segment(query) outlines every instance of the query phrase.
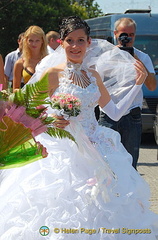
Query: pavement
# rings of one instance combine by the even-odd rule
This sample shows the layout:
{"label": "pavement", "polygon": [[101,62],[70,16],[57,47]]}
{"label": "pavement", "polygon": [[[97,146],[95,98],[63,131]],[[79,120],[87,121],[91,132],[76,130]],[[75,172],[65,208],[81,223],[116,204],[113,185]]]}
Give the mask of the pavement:
{"label": "pavement", "polygon": [[148,135],[143,139],[140,150],[140,154],[138,162],[138,165],[137,169],[141,176],[146,180],[150,187],[151,194],[150,201],[151,206],[150,209],[154,212],[158,214],[158,146],[154,140],[154,138],[152,135]]}

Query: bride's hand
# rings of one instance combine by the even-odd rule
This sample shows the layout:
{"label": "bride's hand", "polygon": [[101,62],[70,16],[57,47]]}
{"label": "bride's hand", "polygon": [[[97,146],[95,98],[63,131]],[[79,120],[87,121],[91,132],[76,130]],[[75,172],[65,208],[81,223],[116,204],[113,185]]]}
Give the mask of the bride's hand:
{"label": "bride's hand", "polygon": [[143,64],[144,63],[142,63],[138,60],[137,59],[135,65],[134,63],[137,75],[136,80],[136,85],[142,85],[140,84],[144,83],[145,80],[148,75],[147,71]]}
{"label": "bride's hand", "polygon": [[63,116],[56,116],[58,115],[52,117],[54,117],[57,119],[53,122],[54,127],[60,128],[64,129],[66,126],[70,124],[71,123],[67,120],[65,120]]}

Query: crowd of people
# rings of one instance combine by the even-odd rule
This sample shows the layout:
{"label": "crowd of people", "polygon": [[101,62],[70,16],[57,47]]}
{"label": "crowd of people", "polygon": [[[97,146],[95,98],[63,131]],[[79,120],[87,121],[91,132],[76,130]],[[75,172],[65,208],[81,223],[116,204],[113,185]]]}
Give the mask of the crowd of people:
{"label": "crowd of people", "polygon": [[[18,46],[16,50],[11,52],[5,56],[5,61],[0,55],[0,81],[3,85],[3,89],[7,89],[9,86],[14,91],[24,86],[35,72],[36,65],[47,55],[52,53],[58,50],[60,45],[60,34],[55,31],[49,31],[46,35],[44,32],[39,26],[30,26],[25,33],[20,33],[17,40]],[[141,140],[142,130],[141,107],[142,109],[143,96],[142,89],[127,110],[125,114],[118,120],[120,121],[115,121],[107,116],[107,114],[99,110],[97,106],[96,117],[100,125],[104,126],[109,127],[120,133],[121,137],[121,141],[124,146],[128,152],[132,155],[133,161],[132,165],[136,170],[139,156],[139,151]],[[114,34],[116,39],[118,43],[118,47],[121,47],[121,43],[119,37],[122,33],[126,33],[131,40],[126,44],[127,48],[133,48],[134,52],[134,58],[142,62],[146,69],[148,75],[144,83],[147,88],[152,91],[156,89],[156,81],[154,68],[151,60],[149,56],[141,51],[135,48],[134,45],[136,34],[136,23],[133,19],[127,18],[120,18],[115,22],[114,29]],[[124,94],[128,92],[129,86],[124,90],[120,89],[112,93],[111,97],[116,104],[119,100],[119,99],[123,98]]]}
{"label": "crowd of people", "polygon": [[3,89],[7,89],[9,88],[14,91],[24,86],[35,72],[36,65],[47,55],[52,53],[60,44],[60,37],[58,32],[54,31],[49,31],[46,35],[41,27],[34,25],[29,27],[26,31],[19,34],[17,41],[18,45],[17,49],[7,54],[4,59],[0,55],[0,77],[1,77],[0,81],[3,85]]}
{"label": "crowd of people", "polygon": [[[25,166],[1,171],[2,179],[0,193],[3,198],[3,202],[0,206],[0,211],[4,217],[0,227],[1,240],[11,240],[16,239],[20,236],[22,240],[33,239],[43,239],[39,232],[41,226],[48,226],[51,230],[44,239],[66,239],[87,240],[101,240],[105,239],[110,240],[154,240],[158,239],[158,216],[149,209],[150,190],[148,185],[136,170],[136,163],[132,165],[134,158],[127,146],[123,146],[124,143],[119,133],[103,123],[99,124],[96,118],[94,108],[99,105],[101,114],[105,114],[116,123],[138,106],[134,103],[141,91],[142,85],[150,83],[151,91],[155,88],[154,72],[146,66],[136,49],[134,57],[104,40],[93,40],[90,36],[90,29],[87,23],[79,17],[71,16],[63,19],[59,27],[59,32],[56,36],[56,46],[50,54],[48,62],[47,50],[50,46],[52,31],[47,36],[39,26],[30,26],[23,36],[21,57],[14,63],[13,76],[13,90],[17,92],[21,85],[22,78],[25,84],[30,84],[47,76],[49,96],[61,94],[69,94],[81,100],[80,112],[77,116],[67,119],[61,113],[49,107],[47,112],[55,117],[54,127],[68,130],[74,137],[76,142],[66,139],[55,138],[46,133],[39,134],[36,138],[47,150],[48,156]],[[122,78],[127,77],[126,89],[116,103],[104,85],[101,76],[100,58],[104,60],[102,64],[108,67],[109,63],[114,61],[113,56],[117,57],[117,63],[113,67],[113,77],[116,71],[122,72]],[[115,23],[116,38],[122,31],[126,31],[130,35],[135,33],[135,23],[129,19]],[[110,80],[111,72],[107,71],[105,76]],[[0,81],[6,87],[6,81],[4,76]],[[63,47],[61,51],[55,52],[59,45]],[[93,230],[95,234],[87,234],[87,230]],[[130,140],[136,141],[137,135]],[[131,145],[130,147],[135,151],[135,146]],[[2,60],[2,66],[4,70],[4,64]],[[127,229],[126,235],[123,229]],[[152,79],[148,79],[151,74]]]}

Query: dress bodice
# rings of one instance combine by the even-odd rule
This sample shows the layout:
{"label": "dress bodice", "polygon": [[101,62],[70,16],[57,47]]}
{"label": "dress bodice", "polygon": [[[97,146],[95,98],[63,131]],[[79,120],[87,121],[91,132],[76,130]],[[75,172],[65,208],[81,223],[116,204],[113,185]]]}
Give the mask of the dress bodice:
{"label": "dress bodice", "polygon": [[69,79],[68,74],[65,70],[63,75],[59,80],[59,86],[57,90],[55,91],[58,93],[66,93],[71,94],[80,99],[81,103],[81,109],[80,113],[77,117],[77,120],[80,122],[84,129],[88,137],[91,138],[98,124],[95,115],[94,109],[97,104],[98,100],[100,96],[100,92],[96,83],[96,79],[85,67],[84,70],[89,80],[89,82],[88,86],[82,87],[78,85],[73,83],[72,80]]}
{"label": "dress bodice", "polygon": [[33,73],[28,70],[27,67],[25,67],[22,72],[22,78],[23,76],[24,84],[26,84],[30,79],[32,75],[33,77]]}

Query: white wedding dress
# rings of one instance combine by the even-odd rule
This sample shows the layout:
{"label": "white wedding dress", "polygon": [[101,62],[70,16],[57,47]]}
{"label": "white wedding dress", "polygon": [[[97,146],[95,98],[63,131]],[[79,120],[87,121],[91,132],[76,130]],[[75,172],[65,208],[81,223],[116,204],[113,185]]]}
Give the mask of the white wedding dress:
{"label": "white wedding dress", "polygon": [[[65,76],[60,79],[60,85],[55,93],[68,93],[80,98],[82,103],[80,114],[76,117],[70,117],[70,124],[66,129],[75,137],[76,143],[68,139],[51,138],[47,133],[40,134],[37,138],[47,149],[48,153],[48,157],[22,167],[1,171],[0,203],[0,240],[54,240],[65,239],[72,240],[155,240],[158,229],[158,216],[149,210],[149,201],[150,194],[148,185],[139,174],[131,165],[132,159],[120,142],[120,138],[119,134],[111,129],[105,127],[99,126],[96,120],[94,110],[100,95],[95,78],[91,76],[91,73],[87,72],[90,81],[89,85],[82,87],[73,83]],[[40,234],[39,229],[43,226],[49,227],[49,234],[44,236]]]}

